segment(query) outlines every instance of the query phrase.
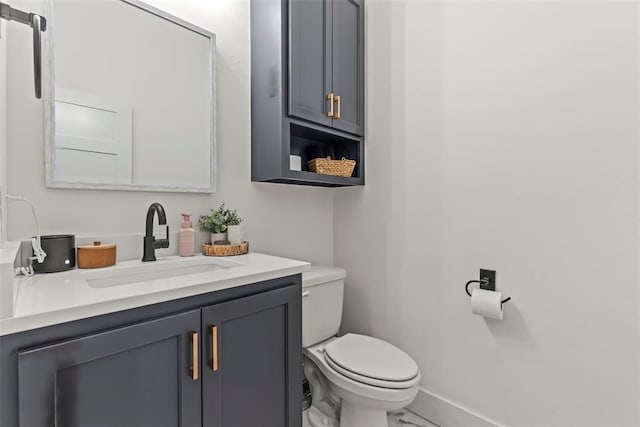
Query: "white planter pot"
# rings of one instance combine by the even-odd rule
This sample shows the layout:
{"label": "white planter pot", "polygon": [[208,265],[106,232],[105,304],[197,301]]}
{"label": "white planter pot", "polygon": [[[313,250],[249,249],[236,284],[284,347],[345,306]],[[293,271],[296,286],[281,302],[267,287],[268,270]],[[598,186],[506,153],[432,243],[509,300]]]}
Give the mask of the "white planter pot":
{"label": "white planter pot", "polygon": [[210,233],[211,240],[211,244],[212,244],[217,241],[226,241],[228,240],[226,231],[225,233]]}
{"label": "white planter pot", "polygon": [[243,242],[244,240],[244,235],[243,228],[241,224],[237,225],[232,225],[227,227],[228,240],[229,240],[231,244],[239,244]]}

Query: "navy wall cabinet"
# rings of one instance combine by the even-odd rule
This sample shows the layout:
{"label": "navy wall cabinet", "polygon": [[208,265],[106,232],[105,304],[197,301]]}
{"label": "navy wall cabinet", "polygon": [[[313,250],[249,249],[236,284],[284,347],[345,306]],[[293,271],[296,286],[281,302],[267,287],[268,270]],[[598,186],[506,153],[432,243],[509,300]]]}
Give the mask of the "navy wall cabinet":
{"label": "navy wall cabinet", "polygon": [[[251,0],[252,66],[252,181],[289,183],[335,187],[364,184],[364,9],[363,0]],[[356,160],[356,168],[351,177],[336,177],[311,173],[307,167],[307,161],[326,156]],[[289,155],[299,155],[302,159],[302,171],[290,171]]]}
{"label": "navy wall cabinet", "polygon": [[0,425],[16,427],[84,426],[99,427],[240,427],[253,426],[276,427],[300,427],[302,418],[301,339],[301,302],[300,275],[102,316],[1,337],[0,346],[2,385],[0,391]]}

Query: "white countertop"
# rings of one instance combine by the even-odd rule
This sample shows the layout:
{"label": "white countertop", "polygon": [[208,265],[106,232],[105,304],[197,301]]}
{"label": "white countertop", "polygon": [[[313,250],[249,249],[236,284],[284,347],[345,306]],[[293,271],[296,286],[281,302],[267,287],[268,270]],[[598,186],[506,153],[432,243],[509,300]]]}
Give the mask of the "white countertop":
{"label": "white countertop", "polygon": [[[300,273],[310,268],[310,263],[256,253],[244,255],[224,258],[198,256],[187,258],[173,257],[159,258],[156,262],[143,263],[139,261],[120,262],[116,266],[101,269],[85,270],[77,269],[59,273],[39,274],[32,277],[17,277],[17,297],[12,317],[0,319],[0,336],[137,307],[239,286]],[[157,272],[177,267],[184,274],[173,277],[152,277],[164,275]],[[211,271],[197,272],[205,264],[204,270],[211,264]],[[131,281],[132,283],[118,284],[119,281]]]}

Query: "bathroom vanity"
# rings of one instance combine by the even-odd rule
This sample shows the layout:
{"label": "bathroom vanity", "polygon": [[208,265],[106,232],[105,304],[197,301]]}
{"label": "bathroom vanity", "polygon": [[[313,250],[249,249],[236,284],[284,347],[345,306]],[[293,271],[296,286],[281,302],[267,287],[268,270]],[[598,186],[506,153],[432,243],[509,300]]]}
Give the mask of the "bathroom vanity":
{"label": "bathroom vanity", "polygon": [[265,426],[301,426],[301,272],[309,268],[307,263],[252,253],[232,260],[201,257],[186,259],[174,257],[153,263],[130,262],[97,271],[74,271],[21,279],[14,317],[0,320],[1,387],[0,392],[0,426],[40,427],[56,425],[141,427],[184,426],[228,427]]}

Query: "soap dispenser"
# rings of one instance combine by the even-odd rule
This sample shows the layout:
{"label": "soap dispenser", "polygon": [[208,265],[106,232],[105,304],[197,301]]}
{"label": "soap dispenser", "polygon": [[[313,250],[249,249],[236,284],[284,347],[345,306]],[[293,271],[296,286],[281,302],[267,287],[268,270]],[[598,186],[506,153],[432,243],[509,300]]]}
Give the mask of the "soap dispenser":
{"label": "soap dispenser", "polygon": [[183,257],[189,256],[193,256],[195,253],[195,233],[192,227],[191,214],[186,213],[182,213],[183,219],[179,233],[179,255]]}

